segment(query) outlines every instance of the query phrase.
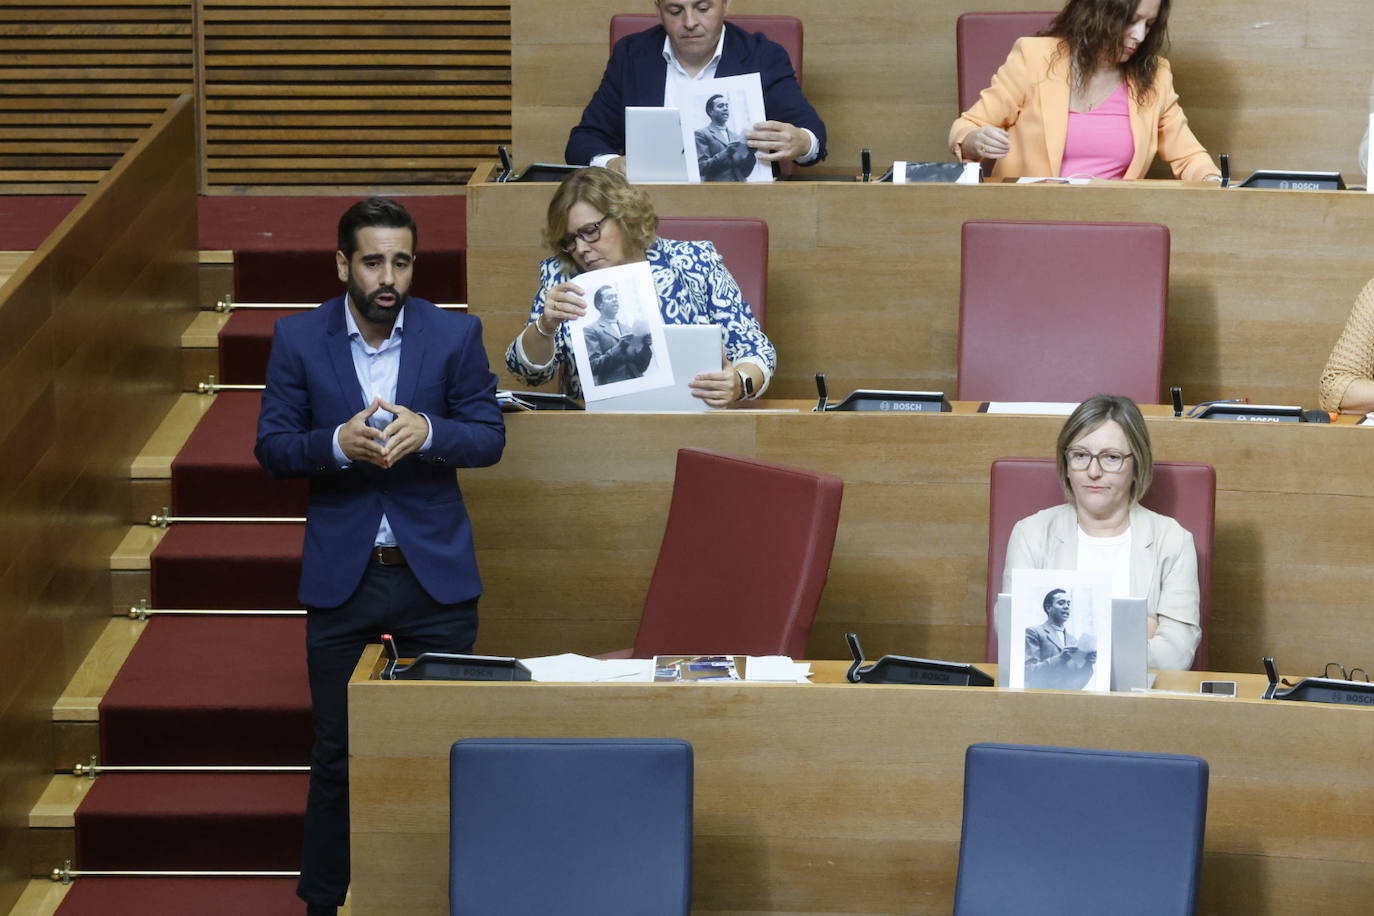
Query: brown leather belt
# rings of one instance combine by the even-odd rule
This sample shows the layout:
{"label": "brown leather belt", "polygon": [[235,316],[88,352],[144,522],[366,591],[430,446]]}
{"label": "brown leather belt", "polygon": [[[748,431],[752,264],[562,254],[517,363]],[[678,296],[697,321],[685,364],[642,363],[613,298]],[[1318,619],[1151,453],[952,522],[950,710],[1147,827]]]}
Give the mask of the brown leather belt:
{"label": "brown leather belt", "polygon": [[372,549],[371,560],[374,564],[385,566],[403,566],[408,565],[405,556],[399,548],[394,546],[379,546]]}

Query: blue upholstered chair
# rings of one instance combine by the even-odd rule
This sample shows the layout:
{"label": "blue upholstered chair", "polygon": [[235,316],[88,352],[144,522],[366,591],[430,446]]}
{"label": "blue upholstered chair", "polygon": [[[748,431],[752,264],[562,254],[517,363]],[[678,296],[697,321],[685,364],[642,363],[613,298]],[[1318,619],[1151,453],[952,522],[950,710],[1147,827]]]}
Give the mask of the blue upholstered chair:
{"label": "blue upholstered chair", "polygon": [[690,910],[693,788],[692,745],[676,739],[488,739],[460,739],[451,750],[450,916],[527,916],[549,912],[564,916],[686,916]]}
{"label": "blue upholstered chair", "polygon": [[970,746],[966,751],[963,821],[954,916],[1005,914],[1057,916],[1172,916],[1193,913],[1199,884],[1207,802],[1208,764],[1196,756],[985,743]]}

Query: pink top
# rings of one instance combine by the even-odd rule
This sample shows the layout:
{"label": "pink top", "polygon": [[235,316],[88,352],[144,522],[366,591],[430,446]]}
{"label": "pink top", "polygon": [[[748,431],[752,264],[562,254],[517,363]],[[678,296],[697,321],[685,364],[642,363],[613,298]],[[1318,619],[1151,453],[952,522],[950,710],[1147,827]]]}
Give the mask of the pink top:
{"label": "pink top", "polygon": [[1060,177],[1087,177],[1109,179],[1121,179],[1134,157],[1135,147],[1129,116],[1129,107],[1126,84],[1124,80],[1105,101],[1089,112],[1069,112],[1067,133],[1060,173]]}

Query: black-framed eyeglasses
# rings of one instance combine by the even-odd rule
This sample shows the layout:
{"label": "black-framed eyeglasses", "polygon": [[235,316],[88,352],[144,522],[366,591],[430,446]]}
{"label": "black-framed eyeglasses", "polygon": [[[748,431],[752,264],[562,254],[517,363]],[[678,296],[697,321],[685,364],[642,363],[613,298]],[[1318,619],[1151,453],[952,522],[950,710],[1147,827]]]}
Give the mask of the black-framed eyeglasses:
{"label": "black-framed eyeglasses", "polygon": [[1111,450],[1095,453],[1082,448],[1073,447],[1065,450],[1065,457],[1069,468],[1078,471],[1083,471],[1089,468],[1093,460],[1097,461],[1102,472],[1111,473],[1119,471],[1124,467],[1126,461],[1134,456],[1130,453],[1123,453]]}
{"label": "black-framed eyeglasses", "polygon": [[565,253],[570,253],[575,249],[577,240],[590,244],[598,241],[600,237],[602,224],[606,222],[611,216],[605,215],[600,220],[586,225],[561,239],[558,248]]}

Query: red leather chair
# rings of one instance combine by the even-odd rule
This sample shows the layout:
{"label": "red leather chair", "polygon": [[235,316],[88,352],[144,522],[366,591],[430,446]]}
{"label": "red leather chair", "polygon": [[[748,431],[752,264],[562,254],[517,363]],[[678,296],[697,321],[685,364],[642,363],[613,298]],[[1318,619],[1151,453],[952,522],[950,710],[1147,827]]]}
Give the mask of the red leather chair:
{"label": "red leather chair", "polygon": [[712,241],[720,253],[727,267],[735,278],[761,327],[766,330],[766,309],[768,266],[768,226],[765,220],[735,217],[700,218],[682,217],[659,217],[659,233],[662,237],[682,241]]}
{"label": "red leather chair", "polygon": [[[787,52],[799,86],[803,85],[803,24],[799,18],[782,15],[744,15],[727,17],[728,21],[751,33],[761,33],[784,48]],[[625,13],[612,16],[610,27],[610,47],[614,47],[615,43],[627,35],[646,30],[660,23],[659,17],[655,14]],[[781,174],[785,177],[792,175],[798,167],[791,160],[779,164]]]}
{"label": "red leather chair", "polygon": [[[803,43],[803,24],[799,18],[782,15],[733,15],[728,17],[728,21],[751,33],[762,33],[772,41],[780,45],[787,51],[799,85],[802,85]],[[615,43],[625,36],[651,28],[661,23],[657,14],[626,13],[613,15],[610,24],[610,47],[614,47]]]}
{"label": "red leather chair", "polygon": [[957,398],[967,400],[1079,402],[1097,393],[1121,394],[1146,405],[1160,402],[1171,237],[1166,226],[1150,223],[1037,222],[977,220],[963,224]]}
{"label": "red leather chair", "polygon": [[990,85],[993,76],[1005,61],[1016,39],[1037,34],[1047,28],[1055,16],[1056,12],[976,12],[959,15],[956,26],[957,77],[959,113],[965,111],[975,103],[981,91]]}
{"label": "red leather chair", "polygon": [[[990,475],[988,560],[986,588],[986,661],[997,661],[997,640],[993,617],[995,603],[1002,584],[1008,538],[1016,522],[1040,510],[1062,503],[1065,498],[1053,458],[1002,458],[993,462]],[[1216,480],[1213,466],[1195,463],[1156,461],[1151,486],[1142,502],[1145,507],[1173,518],[1193,535],[1197,556],[1200,597],[1199,615],[1203,634],[1194,658],[1193,670],[1209,670],[1209,622]]]}
{"label": "red leather chair", "polygon": [[828,573],[838,521],[843,485],[839,477],[695,448],[679,449],[670,511],[633,649],[612,654],[619,656],[648,657],[665,654],[734,654],[803,656]]}

